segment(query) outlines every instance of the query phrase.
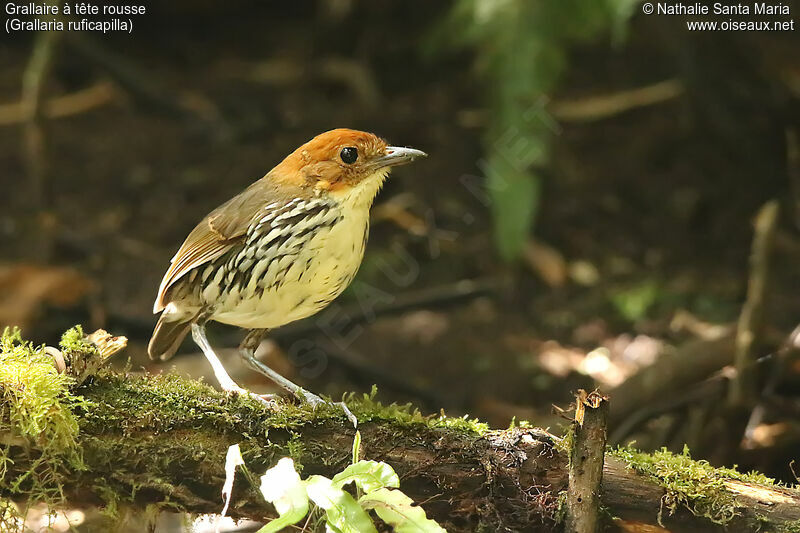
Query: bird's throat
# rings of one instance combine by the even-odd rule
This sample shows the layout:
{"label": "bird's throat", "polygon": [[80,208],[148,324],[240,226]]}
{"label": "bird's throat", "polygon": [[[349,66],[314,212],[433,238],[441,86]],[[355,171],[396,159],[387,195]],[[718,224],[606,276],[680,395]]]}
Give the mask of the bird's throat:
{"label": "bird's throat", "polygon": [[383,168],[367,176],[354,186],[346,190],[342,190],[330,193],[346,209],[369,209],[378,193],[388,177],[390,170],[389,168]]}

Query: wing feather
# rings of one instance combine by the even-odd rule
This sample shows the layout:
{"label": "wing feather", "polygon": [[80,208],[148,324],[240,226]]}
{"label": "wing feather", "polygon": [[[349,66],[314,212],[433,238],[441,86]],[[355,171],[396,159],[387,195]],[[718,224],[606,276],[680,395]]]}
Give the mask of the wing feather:
{"label": "wing feather", "polygon": [[264,208],[272,208],[272,213],[278,215],[282,209],[274,209],[275,202],[285,209],[291,209],[293,205],[288,199],[300,197],[308,192],[298,187],[292,188],[285,184],[280,192],[270,180],[272,173],[250,185],[247,189],[210,213],[190,234],[172,259],[171,264],[161,283],[154,306],[154,314],[163,310],[169,302],[167,298],[167,292],[172,285],[195,268],[215,260],[243,241],[252,225],[259,224],[265,229],[270,223],[262,218]]}
{"label": "wing feather", "polygon": [[223,240],[208,226],[208,221],[204,221],[201,225],[195,228],[173,258],[169,267],[160,285],[156,301],[154,305],[154,313],[157,313],[165,308],[167,304],[166,297],[167,290],[177,281],[193,269],[216,259],[232,248],[239,239],[234,238]]}
{"label": "wing feather", "polygon": [[219,207],[194,228],[173,258],[169,267],[160,285],[153,312],[157,313],[164,309],[169,302],[166,297],[168,289],[193,269],[213,261],[223,255],[243,239],[261,205],[258,201],[257,188],[252,185],[242,193]]}

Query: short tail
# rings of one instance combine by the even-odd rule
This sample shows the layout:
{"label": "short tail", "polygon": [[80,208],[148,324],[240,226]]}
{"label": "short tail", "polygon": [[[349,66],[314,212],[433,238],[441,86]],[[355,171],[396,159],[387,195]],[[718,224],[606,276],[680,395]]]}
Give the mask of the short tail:
{"label": "short tail", "polygon": [[166,360],[172,357],[179,347],[191,328],[192,320],[184,321],[179,320],[175,321],[169,321],[166,319],[175,317],[162,313],[154,330],[148,346],[148,353],[151,360]]}

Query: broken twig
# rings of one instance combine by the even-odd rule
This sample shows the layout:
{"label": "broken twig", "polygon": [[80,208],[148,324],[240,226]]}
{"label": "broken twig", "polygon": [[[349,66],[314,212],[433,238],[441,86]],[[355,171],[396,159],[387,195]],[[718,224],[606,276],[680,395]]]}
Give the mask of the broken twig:
{"label": "broken twig", "polygon": [[30,58],[23,74],[22,83],[21,102],[24,116],[23,131],[24,145],[23,158],[27,166],[31,187],[30,195],[32,207],[38,214],[37,238],[32,240],[40,245],[37,253],[39,261],[47,261],[50,252],[52,237],[51,225],[47,220],[48,200],[46,196],[46,154],[44,129],[42,123],[42,94],[51,69],[55,47],[58,37],[57,32],[43,32],[36,35]]}
{"label": "broken twig", "polygon": [[735,366],[737,371],[729,391],[729,404],[733,406],[752,406],[756,400],[757,392],[756,374],[750,368],[755,356],[754,352],[759,343],[763,327],[763,312],[769,277],[769,263],[779,212],[778,202],[774,200],[765,204],[759,211],[755,220],[755,229],[750,260],[750,275],[748,283],[747,296],[740,315],[735,340]]}
{"label": "broken twig", "polygon": [[[113,85],[108,82],[102,82],[75,92],[50,99],[41,105],[41,112],[43,117],[49,119],[61,118],[79,114],[112,102],[114,95]],[[25,122],[29,116],[24,103],[21,101],[7,104],[0,104],[0,126],[13,125]]]}
{"label": "broken twig", "polygon": [[643,87],[621,91],[616,93],[597,96],[576,100],[553,102],[549,110],[557,120],[567,122],[589,122],[608,118],[633,109],[649,106],[673,99],[683,94],[684,88],[679,80],[670,79]]}
{"label": "broken twig", "polygon": [[566,512],[565,531],[572,533],[593,533],[600,530],[599,510],[600,500],[600,488],[602,481],[607,430],[608,398],[595,391],[587,394],[585,390],[580,390],[576,398],[576,410],[572,428]]}

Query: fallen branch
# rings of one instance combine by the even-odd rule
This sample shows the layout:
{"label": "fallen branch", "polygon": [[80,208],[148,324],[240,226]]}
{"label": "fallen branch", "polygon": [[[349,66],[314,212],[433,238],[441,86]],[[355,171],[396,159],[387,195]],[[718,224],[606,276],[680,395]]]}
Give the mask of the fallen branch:
{"label": "fallen branch", "polygon": [[[41,104],[41,112],[43,117],[49,119],[63,118],[83,113],[111,102],[114,96],[114,92],[112,84],[108,82],[101,82],[84,89],[68,94],[49,99]],[[22,101],[8,104],[0,104],[0,126],[15,125],[26,121],[30,112]]]}
{"label": "fallen branch", "polygon": [[600,489],[602,481],[607,427],[608,399],[595,391],[588,394],[581,389],[576,398],[576,410],[572,430],[569,469],[569,477],[565,523],[566,531],[572,533],[594,533],[600,530]]}
{"label": "fallen branch", "polygon": [[755,220],[755,229],[750,260],[750,276],[748,282],[747,296],[738,321],[735,343],[735,358],[736,374],[729,389],[729,403],[735,407],[753,407],[757,399],[758,389],[757,373],[753,372],[752,365],[756,357],[755,351],[762,339],[764,305],[769,281],[770,259],[779,212],[778,202],[774,200],[765,204],[759,211]]}
{"label": "fallen branch", "polygon": [[49,260],[53,238],[52,225],[47,222],[47,213],[50,203],[47,193],[47,161],[46,140],[42,116],[42,96],[52,68],[53,59],[60,37],[57,32],[40,32],[36,36],[30,58],[23,74],[22,81],[21,103],[25,119],[23,125],[23,159],[26,165],[30,184],[29,196],[33,209],[37,214],[37,237],[31,240],[36,245],[35,254],[41,263]]}
{"label": "fallen branch", "polygon": [[[219,513],[227,446],[239,443],[249,472],[260,474],[287,455],[304,467],[304,474],[332,475],[349,462],[354,430],[337,409],[311,410],[287,404],[272,412],[248,398],[230,398],[202,384],[172,376],[135,376],[108,373],[74,391],[78,404],[74,409],[79,429],[73,443],[80,459],[70,459],[65,450],[43,452],[46,441],[21,438],[17,427],[3,418],[0,436],[9,469],[0,477],[0,497],[19,499],[38,494],[57,494],[57,487],[38,484],[58,480],[67,506],[105,505],[111,510],[126,507],[142,510],[152,505],[171,510],[198,513]],[[404,491],[450,531],[552,531],[556,523],[559,495],[568,485],[566,451],[559,439],[537,428],[489,431],[480,424],[457,418],[424,418],[405,409],[380,406],[367,399],[349,402],[359,419],[364,457],[389,462],[400,475]],[[725,498],[732,513],[727,519],[727,531],[752,531],[757,524],[770,530],[800,519],[800,491],[738,480],[723,472],[713,488],[715,497]],[[670,489],[666,481],[636,473],[626,458],[613,455],[605,461],[600,503],[614,516],[655,525]],[[234,487],[230,515],[263,520],[272,513],[245,475]],[[722,528],[680,506],[674,514],[663,512],[663,526],[708,531]],[[3,392],[4,414],[14,400],[7,387]],[[47,476],[31,475],[45,468]],[[708,498],[701,488],[699,498]]]}
{"label": "fallen branch", "polygon": [[[397,315],[408,311],[422,309],[437,309],[486,295],[500,293],[506,286],[502,280],[493,278],[465,279],[443,285],[391,295],[386,301],[380,300],[372,302],[359,303],[340,308],[341,326],[342,330],[363,323],[371,323],[378,317]],[[272,332],[271,337],[280,341],[303,337],[319,331],[319,321],[312,318],[293,323]]]}
{"label": "fallen branch", "polygon": [[711,340],[694,340],[680,346],[674,354],[664,354],[653,364],[644,368],[608,393],[610,400],[610,426],[614,427],[622,422],[629,416],[644,406],[648,406],[670,396],[674,396],[676,391],[685,391],[688,387],[701,381],[733,362],[734,338],[731,333],[720,338]]}
{"label": "fallen branch", "polygon": [[680,410],[693,405],[701,405],[710,401],[717,401],[725,395],[727,384],[727,378],[717,375],[681,391],[681,394],[672,394],[645,404],[631,413],[614,428],[609,437],[609,443],[613,445],[622,444],[631,434],[648,421],[664,414]]}
{"label": "fallen branch", "polygon": [[610,94],[589,97],[582,99],[558,101],[551,104],[549,110],[557,120],[568,122],[590,122],[611,117],[633,109],[657,104],[679,97],[684,91],[684,87],[679,80],[670,79],[650,85],[633,89],[625,90]]}

